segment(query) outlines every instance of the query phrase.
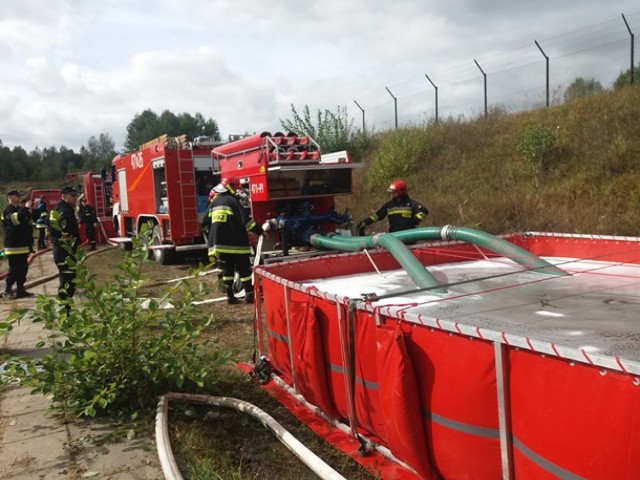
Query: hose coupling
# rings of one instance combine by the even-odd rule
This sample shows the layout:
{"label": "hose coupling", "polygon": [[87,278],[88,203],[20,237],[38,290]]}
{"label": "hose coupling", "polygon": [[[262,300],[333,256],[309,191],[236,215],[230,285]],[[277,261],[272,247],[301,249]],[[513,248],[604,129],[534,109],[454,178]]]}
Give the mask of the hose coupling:
{"label": "hose coupling", "polygon": [[442,227],[440,234],[442,240],[445,241],[452,240],[451,236],[455,230],[455,226],[451,225],[446,225]]}

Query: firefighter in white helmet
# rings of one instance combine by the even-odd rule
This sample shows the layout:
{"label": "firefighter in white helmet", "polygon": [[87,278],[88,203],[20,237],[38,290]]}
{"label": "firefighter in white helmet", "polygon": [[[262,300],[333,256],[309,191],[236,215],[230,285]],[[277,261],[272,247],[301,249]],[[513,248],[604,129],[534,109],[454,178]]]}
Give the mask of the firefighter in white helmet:
{"label": "firefighter in white helmet", "polygon": [[385,203],[382,207],[359,223],[358,230],[362,236],[365,227],[388,216],[389,232],[393,232],[415,228],[428,214],[428,209],[418,202],[409,197],[407,184],[403,180],[397,179],[392,182],[386,191],[392,195],[392,199]]}
{"label": "firefighter in white helmet", "polygon": [[253,303],[254,297],[251,266],[250,262],[251,248],[249,241],[248,232],[253,232],[258,235],[264,234],[262,228],[252,219],[236,195],[240,185],[236,177],[226,177],[214,189],[215,195],[207,210],[207,217],[203,223],[204,228],[208,227],[208,254],[211,261],[217,263],[222,269],[222,280],[226,288],[228,303],[233,304],[238,302],[233,293],[233,284],[235,271],[238,271],[246,295],[245,299],[246,303]]}

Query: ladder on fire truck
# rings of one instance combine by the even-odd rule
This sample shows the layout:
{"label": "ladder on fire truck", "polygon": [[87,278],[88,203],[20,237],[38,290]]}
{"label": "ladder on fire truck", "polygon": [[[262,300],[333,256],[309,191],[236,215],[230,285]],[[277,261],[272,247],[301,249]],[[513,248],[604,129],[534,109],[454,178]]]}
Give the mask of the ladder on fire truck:
{"label": "ladder on fire truck", "polygon": [[181,154],[181,149],[178,153],[180,195],[182,199],[183,206],[183,211],[181,217],[183,232],[192,231],[198,231],[199,229],[197,208],[196,187],[194,180],[193,162],[191,158],[184,158]]}
{"label": "ladder on fire truck", "polygon": [[105,201],[104,188],[102,184],[97,182],[94,186],[95,202],[95,206],[97,217],[101,218],[106,216],[106,208]]}

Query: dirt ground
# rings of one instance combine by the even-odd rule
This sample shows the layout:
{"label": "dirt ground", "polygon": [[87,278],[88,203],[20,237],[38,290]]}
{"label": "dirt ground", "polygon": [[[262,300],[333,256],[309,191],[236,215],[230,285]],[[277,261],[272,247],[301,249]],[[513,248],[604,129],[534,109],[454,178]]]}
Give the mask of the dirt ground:
{"label": "dirt ground", "polygon": [[[0,479],[34,480],[95,478],[115,480],[158,480],[164,478],[157,457],[152,438],[141,435],[127,437],[116,431],[118,427],[103,419],[79,419],[67,418],[48,410],[52,403],[48,398],[40,394],[31,395],[29,390],[17,384],[10,384],[0,388]],[[37,340],[42,334],[42,325],[23,321],[7,335],[0,338],[0,364],[11,355],[29,356],[42,354],[35,347]],[[26,287],[35,295],[55,295],[57,291],[57,271],[50,251],[35,258],[30,267]],[[0,299],[0,315],[5,319],[14,308],[33,308],[36,301],[34,297],[17,300]],[[0,271],[6,271],[7,267],[4,261],[0,266]],[[33,279],[51,279],[47,281],[34,283]],[[119,437],[120,441],[114,442],[109,439]]]}
{"label": "dirt ground", "polygon": [[[127,438],[120,433],[118,442],[106,444],[103,440],[115,432],[113,426],[104,421],[63,419],[47,413],[48,400],[40,395],[30,396],[26,389],[15,386],[0,388],[0,479],[61,479],[94,478],[151,480],[164,477],[160,468],[152,431],[146,438]],[[191,464],[212,464],[210,476],[196,478],[244,478],[261,479],[288,478],[311,479],[317,477],[256,420],[248,419],[232,411],[201,407],[192,409],[176,408],[169,414],[172,446],[185,478],[191,478]],[[374,477],[355,462],[318,437],[236,367],[236,362],[251,361],[254,353],[253,306],[245,304],[227,305],[224,300],[202,304],[203,314],[213,313],[216,320],[214,333],[223,347],[233,352],[225,382],[221,383],[212,394],[236,397],[254,404],[266,411],[317,454],[348,478],[369,479]],[[164,282],[187,275],[196,262],[184,260],[173,265],[163,266],[150,262],[144,266],[144,273],[151,278],[143,291],[146,296],[155,297],[166,286]],[[34,325],[22,325],[0,341],[0,355],[33,351],[38,332]],[[36,294],[54,295],[57,287],[56,269],[49,253],[32,264],[28,280],[54,275],[52,280],[29,288]],[[104,279],[115,272],[115,266],[124,254],[120,249],[102,249],[86,259],[91,272]],[[0,300],[0,312],[4,317],[14,307],[33,307],[35,299]],[[209,299],[221,297],[216,291],[217,277],[214,273],[201,278],[213,292]]]}
{"label": "dirt ground", "polygon": [[[229,409],[210,407],[197,407],[184,410],[177,405],[172,411],[170,432],[175,453],[185,478],[190,478],[190,463],[210,462],[212,471],[205,478],[250,478],[254,480],[270,480],[277,478],[308,480],[317,479],[316,475],[279,442],[276,437],[257,420]],[[352,459],[320,438],[310,429],[299,421],[285,408],[262,389],[237,367],[237,362],[251,362],[255,357],[255,339],[253,330],[254,306],[245,304],[240,293],[239,304],[228,305],[223,294],[219,293],[217,275],[209,274],[200,278],[212,293],[206,297],[210,300],[223,300],[205,303],[200,306],[203,314],[213,314],[215,322],[211,335],[216,338],[221,348],[232,352],[224,382],[216,386],[212,395],[228,396],[249,402],[265,411],[327,463],[347,478],[357,480],[367,480],[375,477]],[[145,295],[157,296],[164,286],[162,282],[187,276],[197,263],[197,259],[184,259],[174,264],[162,266],[152,263],[145,264],[144,274],[152,278],[144,290]],[[113,263],[97,261],[91,264],[91,271],[102,277],[110,273]]]}

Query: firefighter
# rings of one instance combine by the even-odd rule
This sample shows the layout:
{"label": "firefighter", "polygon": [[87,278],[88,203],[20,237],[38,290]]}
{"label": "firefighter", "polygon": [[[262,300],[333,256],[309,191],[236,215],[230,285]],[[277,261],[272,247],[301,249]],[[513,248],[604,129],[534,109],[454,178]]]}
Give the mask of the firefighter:
{"label": "firefighter", "polygon": [[33,210],[31,200],[27,201],[23,198],[20,202],[20,210],[28,216],[29,220],[29,224],[31,228],[29,232],[29,253],[34,253],[33,245],[34,241],[33,226]]}
{"label": "firefighter", "polygon": [[263,234],[262,228],[253,220],[242,205],[236,194],[240,185],[236,177],[229,177],[224,179],[213,189],[215,194],[207,210],[208,219],[203,223],[203,228],[209,227],[208,239],[207,244],[210,261],[221,266],[222,270],[222,281],[226,288],[228,305],[238,303],[233,291],[234,271],[238,271],[246,295],[245,299],[246,303],[254,303],[254,297],[250,259],[251,251],[248,233],[253,232],[258,235]]}
{"label": "firefighter", "polygon": [[50,213],[49,222],[49,234],[53,244],[53,257],[59,271],[59,281],[58,298],[62,301],[72,298],[76,290],[75,281],[76,276],[75,255],[79,242],[79,230],[75,210],[79,192],[72,186],[66,186],[61,189],[62,198]]}
{"label": "firefighter", "polygon": [[113,202],[113,197],[112,199],[112,212],[113,220],[114,232],[119,236],[123,236],[120,232],[119,218],[120,210],[120,202]]}
{"label": "firefighter", "polygon": [[[215,187],[210,189],[208,196],[208,200],[207,207],[205,211],[201,225],[201,231],[207,244],[211,226],[211,222],[210,211],[213,201],[218,195],[215,191]],[[210,260],[214,267],[220,270],[217,274],[218,280],[218,287],[220,292],[226,294],[227,290],[226,286],[223,282],[223,271],[220,265],[219,266],[216,257],[211,257]]]}
{"label": "firefighter", "polygon": [[207,207],[204,214],[203,219],[201,223],[201,231],[205,238],[208,240],[211,224],[210,212],[213,201],[219,194],[215,192],[215,187],[209,191],[208,198]]}
{"label": "firefighter", "polygon": [[358,228],[359,234],[363,235],[365,227],[388,216],[389,232],[393,232],[415,228],[428,214],[428,209],[418,202],[409,198],[407,185],[403,180],[397,179],[392,182],[387,190],[392,196],[391,200],[385,203],[381,208],[359,223]]}
{"label": "firefighter", "polygon": [[236,195],[240,201],[242,207],[246,210],[248,215],[251,216],[251,204],[249,190],[249,184],[248,179],[245,178],[240,180],[240,184]]}
{"label": "firefighter", "polygon": [[39,251],[46,248],[46,237],[48,222],[48,218],[49,214],[48,207],[45,196],[41,196],[38,200],[38,202],[34,211],[33,216],[35,223],[36,230],[38,231],[38,243],[37,247]]}
{"label": "firefighter", "polygon": [[98,221],[96,210],[93,206],[87,203],[85,197],[80,197],[79,216],[79,223],[84,225],[87,239],[90,244],[89,250],[93,251],[96,250],[96,228]]}
{"label": "firefighter", "polygon": [[[27,209],[21,207],[22,192],[12,189],[7,192],[8,203],[1,216],[4,238],[4,252],[9,264],[9,270],[6,279],[6,287],[2,296],[6,298],[19,298],[32,297],[32,293],[26,291],[24,286],[28,270],[28,256],[32,248],[33,235],[31,217]],[[12,291],[13,284],[16,284],[16,292]]]}

